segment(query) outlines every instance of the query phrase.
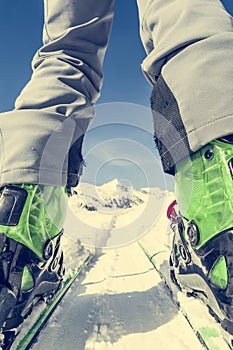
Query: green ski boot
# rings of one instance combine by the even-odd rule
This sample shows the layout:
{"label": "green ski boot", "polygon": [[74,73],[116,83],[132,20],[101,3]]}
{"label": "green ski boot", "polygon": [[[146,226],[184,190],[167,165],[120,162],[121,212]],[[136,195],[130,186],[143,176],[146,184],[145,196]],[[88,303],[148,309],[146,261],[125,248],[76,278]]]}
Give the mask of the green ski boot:
{"label": "green ski boot", "polygon": [[63,258],[60,243],[66,208],[66,198],[65,189],[61,187],[30,185],[12,185],[6,186],[0,189],[0,329],[2,333],[0,336],[0,348],[5,350],[9,348],[17,333],[17,329],[31,311],[33,306],[38,300],[51,298],[61,287],[64,273]]}
{"label": "green ski boot", "polygon": [[179,212],[174,202],[167,215],[171,218],[174,234],[173,247],[170,261],[172,278],[180,287],[202,298],[208,306],[211,312],[227,332],[233,335],[233,144],[232,137],[227,137],[209,143],[191,156],[176,165],[175,188]]}

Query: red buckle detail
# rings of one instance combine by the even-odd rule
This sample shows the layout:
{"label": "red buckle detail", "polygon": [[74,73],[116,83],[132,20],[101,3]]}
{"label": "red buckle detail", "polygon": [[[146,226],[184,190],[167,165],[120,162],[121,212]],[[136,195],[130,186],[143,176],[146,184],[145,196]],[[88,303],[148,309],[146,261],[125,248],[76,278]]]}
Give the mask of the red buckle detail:
{"label": "red buckle detail", "polygon": [[174,207],[177,205],[177,201],[175,199],[169,206],[167,210],[167,218],[172,221],[176,221],[177,217],[177,214]]}

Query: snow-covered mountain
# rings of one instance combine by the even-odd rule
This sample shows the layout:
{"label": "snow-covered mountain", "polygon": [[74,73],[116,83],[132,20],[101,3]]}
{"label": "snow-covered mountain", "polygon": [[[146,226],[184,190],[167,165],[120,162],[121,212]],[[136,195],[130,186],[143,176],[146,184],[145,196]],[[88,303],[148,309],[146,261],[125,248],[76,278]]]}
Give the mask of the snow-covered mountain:
{"label": "snow-covered mountain", "polygon": [[158,220],[167,204],[168,199],[173,196],[170,192],[162,190],[158,188],[150,188],[136,189],[132,187],[127,187],[121,184],[119,180],[115,179],[114,180],[101,186],[96,186],[85,183],[81,183],[75,188],[74,195],[70,198],[69,203],[70,209],[68,213],[66,226],[68,227],[67,231],[74,239],[78,234],[80,239],[84,244],[100,248],[107,247],[120,246],[136,240],[147,232]]}
{"label": "snow-covered mountain", "polygon": [[125,209],[134,207],[143,204],[148,199],[148,194],[159,195],[166,195],[161,190],[157,188],[149,189],[143,189],[137,190],[131,186],[130,187],[124,186],[118,179],[114,179],[107,183],[100,186],[96,186],[89,184],[85,183],[81,183],[74,191],[74,195],[71,200],[73,206],[74,202],[77,207],[80,207],[90,211],[102,210],[107,208],[114,209]]}

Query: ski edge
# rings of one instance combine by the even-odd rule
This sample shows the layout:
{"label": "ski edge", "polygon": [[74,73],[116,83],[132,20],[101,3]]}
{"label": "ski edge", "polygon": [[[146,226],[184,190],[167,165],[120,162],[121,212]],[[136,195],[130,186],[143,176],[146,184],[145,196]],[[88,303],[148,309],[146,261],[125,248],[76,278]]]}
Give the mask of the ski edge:
{"label": "ski edge", "polygon": [[[191,328],[197,337],[201,344],[203,346],[208,350],[222,350],[219,346],[217,349],[214,345],[214,348],[210,343],[209,345],[208,336],[205,335],[207,334],[209,330],[210,332],[212,328],[205,330],[202,328],[198,329],[195,327],[193,325],[187,314],[180,304],[179,301],[174,298],[173,299],[179,309],[182,313]],[[167,280],[163,273],[160,270],[157,266],[157,265],[154,259],[154,255],[151,255],[148,251],[143,245],[139,240],[138,243],[143,252],[146,256],[155,269],[158,274],[165,284],[168,290],[172,295],[173,297],[174,293]],[[218,333],[218,336],[225,342],[226,348],[232,350],[232,348],[228,342],[222,335]],[[175,284],[174,287],[175,289]]]}
{"label": "ski edge", "polygon": [[62,288],[54,298],[45,308],[41,313],[35,322],[24,336],[19,342],[16,347],[13,348],[16,350],[29,350],[36,341],[41,332],[54,312],[56,308],[70,288],[80,274],[87,266],[91,262],[93,255],[90,251],[84,260],[73,274],[66,279]]}

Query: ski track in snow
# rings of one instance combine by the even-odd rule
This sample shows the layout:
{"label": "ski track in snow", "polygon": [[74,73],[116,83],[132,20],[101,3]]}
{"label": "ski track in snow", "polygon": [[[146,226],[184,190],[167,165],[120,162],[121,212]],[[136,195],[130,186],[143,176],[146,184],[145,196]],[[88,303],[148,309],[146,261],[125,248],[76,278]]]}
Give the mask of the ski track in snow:
{"label": "ski track in snow", "polygon": [[[109,249],[99,249],[98,253],[85,275],[76,281],[58,308],[40,337],[38,342],[31,349],[36,350],[53,349],[60,350],[155,350],[164,350],[173,349],[178,350],[203,349],[193,332],[171,298],[159,276],[147,259],[138,244],[134,242],[122,247]],[[102,232],[100,242],[105,244],[111,235],[113,229],[119,227],[129,214],[129,220],[138,213],[138,207],[117,213],[113,211],[113,215],[98,217],[101,222]],[[157,195],[164,202],[157,203],[158,207],[165,203],[162,195]],[[141,222],[141,229],[145,223]],[[163,223],[162,228],[166,231]]]}
{"label": "ski track in snow", "polygon": [[82,350],[126,350],[144,350],[165,349],[193,349],[197,350],[202,348],[193,333],[169,296],[160,278],[142,253],[139,246],[135,243],[126,247],[115,250],[109,250],[97,259],[81,284],[76,283],[61,304],[40,338],[40,342],[34,346],[33,350],[51,349]]}

